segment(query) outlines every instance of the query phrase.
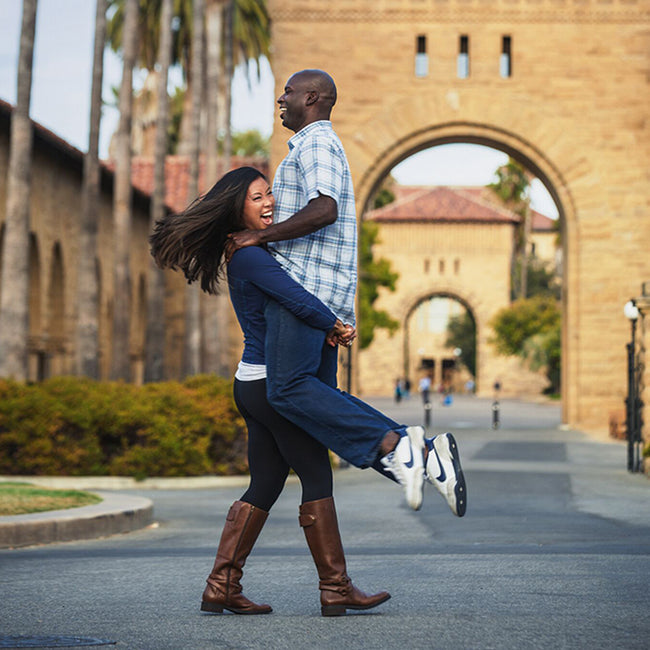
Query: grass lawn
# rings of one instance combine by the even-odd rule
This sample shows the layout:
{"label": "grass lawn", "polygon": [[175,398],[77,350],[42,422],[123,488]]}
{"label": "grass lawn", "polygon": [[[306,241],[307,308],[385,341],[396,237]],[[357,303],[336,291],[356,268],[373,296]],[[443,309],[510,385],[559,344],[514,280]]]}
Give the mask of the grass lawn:
{"label": "grass lawn", "polygon": [[22,514],[72,508],[100,503],[102,499],[96,495],[81,491],[44,488],[25,483],[0,482],[0,516]]}

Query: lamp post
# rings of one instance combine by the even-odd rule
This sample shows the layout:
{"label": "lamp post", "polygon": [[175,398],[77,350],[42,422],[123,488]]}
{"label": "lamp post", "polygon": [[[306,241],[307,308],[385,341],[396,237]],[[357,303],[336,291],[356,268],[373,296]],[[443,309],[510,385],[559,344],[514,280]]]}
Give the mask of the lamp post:
{"label": "lamp post", "polygon": [[639,311],[633,299],[624,305],[624,314],[631,324],[631,341],[626,344],[627,353],[628,389],[626,400],[626,418],[627,456],[627,467],[630,472],[640,472],[640,457],[639,453],[640,433],[640,415],[638,389],[636,378],[636,325],[639,315]]}

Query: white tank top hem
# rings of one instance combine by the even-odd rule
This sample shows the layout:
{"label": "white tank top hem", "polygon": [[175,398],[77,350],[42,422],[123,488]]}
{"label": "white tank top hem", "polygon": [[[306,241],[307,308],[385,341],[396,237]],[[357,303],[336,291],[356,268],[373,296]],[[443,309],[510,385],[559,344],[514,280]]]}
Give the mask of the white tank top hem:
{"label": "white tank top hem", "polygon": [[263,364],[252,364],[240,361],[237,370],[235,374],[235,378],[241,381],[255,381],[261,379],[265,379],[267,375],[266,370],[266,366]]}

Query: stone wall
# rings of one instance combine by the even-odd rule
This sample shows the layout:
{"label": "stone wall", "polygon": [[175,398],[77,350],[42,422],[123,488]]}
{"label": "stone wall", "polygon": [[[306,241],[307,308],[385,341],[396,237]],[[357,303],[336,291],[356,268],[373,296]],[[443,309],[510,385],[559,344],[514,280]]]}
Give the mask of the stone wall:
{"label": "stone wall", "polygon": [[[647,113],[649,102],[650,53],[647,38],[650,15],[649,0],[314,0],[268,0],[273,21],[274,67],[277,97],[290,73],[308,67],[324,68],[336,78],[340,96],[332,119],[347,151],[354,178],[360,215],[378,184],[395,164],[423,148],[450,142],[472,142],[501,149],[526,165],[546,186],[558,205],[564,240],[563,363],[563,420],[567,425],[606,430],[610,411],[620,407],[625,394],[625,345],[628,327],[621,308],[650,275],[650,204],[648,200],[650,153]],[[460,36],[469,37],[470,75],[462,80],[456,75]],[[428,75],[415,77],[416,37],[427,37]],[[501,78],[499,68],[503,36],[512,38],[512,77]],[[272,139],[272,170],[283,157],[289,133],[278,125]],[[409,304],[407,295],[393,298]]]}

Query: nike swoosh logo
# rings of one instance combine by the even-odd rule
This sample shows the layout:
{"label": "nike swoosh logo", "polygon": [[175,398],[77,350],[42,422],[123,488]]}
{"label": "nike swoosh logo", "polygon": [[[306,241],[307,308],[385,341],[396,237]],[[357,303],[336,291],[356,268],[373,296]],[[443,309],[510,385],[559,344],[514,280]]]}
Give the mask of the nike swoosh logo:
{"label": "nike swoosh logo", "polygon": [[412,448],[409,445],[410,457],[410,461],[404,463],[409,469],[413,467],[414,463],[414,460]]}
{"label": "nike swoosh logo", "polygon": [[435,479],[441,482],[443,482],[447,479],[446,473],[438,455],[434,447],[434,452],[439,465],[440,471],[439,476]]}

